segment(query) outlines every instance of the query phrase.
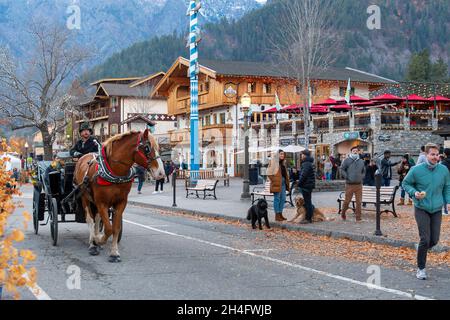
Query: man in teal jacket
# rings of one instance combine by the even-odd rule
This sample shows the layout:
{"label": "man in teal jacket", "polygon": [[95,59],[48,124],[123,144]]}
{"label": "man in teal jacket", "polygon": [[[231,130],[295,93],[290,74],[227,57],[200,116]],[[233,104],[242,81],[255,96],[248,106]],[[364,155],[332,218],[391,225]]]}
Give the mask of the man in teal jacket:
{"label": "man in teal jacket", "polygon": [[427,144],[425,149],[426,155],[426,161],[412,168],[403,181],[402,186],[414,201],[415,207],[415,218],[418,226],[420,241],[418,248],[417,261],[418,265],[417,278],[423,280],[427,278],[425,267],[428,250],[435,246],[439,241],[442,218],[442,207],[450,205],[450,174],[447,168],[443,165],[439,163],[439,147],[434,144]]}

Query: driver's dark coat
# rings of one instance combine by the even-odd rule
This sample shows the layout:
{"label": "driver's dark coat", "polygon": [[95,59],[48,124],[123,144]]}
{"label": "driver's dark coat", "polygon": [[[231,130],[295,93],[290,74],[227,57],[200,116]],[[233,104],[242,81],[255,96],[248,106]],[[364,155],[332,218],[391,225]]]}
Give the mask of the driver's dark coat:
{"label": "driver's dark coat", "polygon": [[97,153],[99,152],[97,143],[95,142],[96,138],[91,137],[83,143],[83,139],[80,139],[70,151],[70,155],[73,157],[75,152],[78,152],[84,155],[90,153]]}

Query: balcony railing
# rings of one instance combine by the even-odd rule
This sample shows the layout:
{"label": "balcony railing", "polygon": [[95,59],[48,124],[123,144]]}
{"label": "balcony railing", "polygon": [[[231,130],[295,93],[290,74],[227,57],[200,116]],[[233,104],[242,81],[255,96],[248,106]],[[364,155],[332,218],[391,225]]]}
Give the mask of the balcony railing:
{"label": "balcony railing", "polygon": [[109,109],[107,108],[101,108],[96,110],[85,112],[75,117],[76,121],[82,121],[85,119],[89,119],[90,121],[94,121],[99,119],[102,118],[107,118],[109,115]]}

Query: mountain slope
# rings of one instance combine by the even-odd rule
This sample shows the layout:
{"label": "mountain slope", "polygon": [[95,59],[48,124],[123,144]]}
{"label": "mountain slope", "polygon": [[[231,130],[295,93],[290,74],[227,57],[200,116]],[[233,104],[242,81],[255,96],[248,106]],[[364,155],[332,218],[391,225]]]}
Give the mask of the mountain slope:
{"label": "mountain slope", "polygon": [[[448,63],[450,56],[450,2],[446,0],[420,1],[388,0],[343,0],[343,5],[335,14],[333,23],[343,39],[342,51],[337,52],[335,66],[350,66],[396,79],[402,79],[411,54],[430,47],[433,60],[441,57]],[[239,20],[230,22],[224,19],[215,24],[207,24],[204,28],[204,39],[200,46],[200,57],[211,59],[248,60],[258,61],[271,59],[271,44],[283,30],[282,11],[277,0],[273,0],[260,9],[252,11]],[[187,56],[183,38],[176,35],[160,40],[147,41],[131,47],[112,57],[87,75],[91,79],[108,76],[145,74],[167,69],[177,56],[182,55]],[[381,11],[381,30],[368,30],[366,23],[368,18],[367,7],[373,4],[379,4]],[[164,50],[158,47],[159,42],[167,44],[172,42],[172,49],[161,60],[157,54],[150,58],[136,53],[136,47],[150,53]],[[151,65],[138,61],[152,59]]]}

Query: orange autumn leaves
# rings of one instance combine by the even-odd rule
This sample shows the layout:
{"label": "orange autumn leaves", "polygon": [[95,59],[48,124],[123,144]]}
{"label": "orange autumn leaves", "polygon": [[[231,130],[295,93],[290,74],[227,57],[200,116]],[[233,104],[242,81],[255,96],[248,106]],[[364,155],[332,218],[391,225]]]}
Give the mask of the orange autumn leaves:
{"label": "orange autumn leaves", "polygon": [[[27,268],[28,262],[36,260],[36,255],[30,250],[19,250],[14,247],[14,243],[18,243],[24,241],[25,237],[24,232],[18,229],[14,229],[11,231],[7,231],[8,219],[16,208],[12,198],[13,194],[20,194],[19,190],[10,188],[17,183],[11,179],[11,173],[4,170],[5,160],[0,159],[0,285],[8,292],[12,293],[15,300],[20,298],[17,288],[27,286],[34,287],[36,280],[37,272],[35,268]],[[32,218],[28,212],[23,212],[23,230],[27,230],[27,224]],[[5,140],[2,140],[0,150],[8,151],[10,151]],[[0,151],[0,155],[4,152]]]}

